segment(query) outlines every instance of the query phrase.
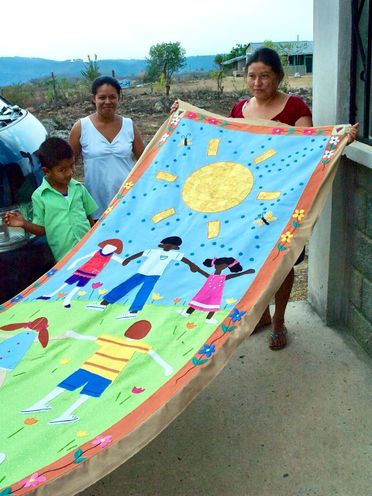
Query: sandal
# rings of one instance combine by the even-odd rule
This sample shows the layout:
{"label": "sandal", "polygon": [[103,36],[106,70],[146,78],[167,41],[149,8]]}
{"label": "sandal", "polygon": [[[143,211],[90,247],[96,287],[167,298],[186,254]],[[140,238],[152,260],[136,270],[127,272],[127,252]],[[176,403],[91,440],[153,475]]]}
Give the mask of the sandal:
{"label": "sandal", "polygon": [[286,336],[287,334],[287,330],[285,326],[282,331],[276,331],[274,329],[271,333],[269,341],[269,348],[272,350],[279,350],[283,348],[287,345],[287,340]]}

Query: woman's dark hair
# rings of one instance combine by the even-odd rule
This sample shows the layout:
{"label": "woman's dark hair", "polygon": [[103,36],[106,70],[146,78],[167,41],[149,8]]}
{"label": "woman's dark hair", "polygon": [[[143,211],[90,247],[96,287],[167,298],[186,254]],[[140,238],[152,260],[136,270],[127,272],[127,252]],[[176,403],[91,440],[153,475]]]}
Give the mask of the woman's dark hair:
{"label": "woman's dark hair", "polygon": [[47,139],[41,144],[39,149],[36,153],[39,159],[42,166],[50,169],[59,164],[62,160],[69,159],[73,159],[73,150],[68,142],[61,138],[56,137],[52,137]]}
{"label": "woman's dark hair", "polygon": [[277,52],[270,48],[264,47],[259,49],[258,49],[251,55],[247,61],[245,68],[245,72],[247,76],[249,66],[254,63],[260,62],[268,66],[270,66],[274,73],[279,76],[280,82],[284,76],[284,72],[280,58]]}
{"label": "woman's dark hair", "polygon": [[108,76],[102,76],[97,78],[93,81],[91,91],[93,95],[96,95],[99,88],[105,84],[113,86],[116,90],[118,94],[119,97],[121,93],[121,88],[119,82],[115,78]]}
{"label": "woman's dark hair", "polygon": [[220,258],[208,259],[204,260],[203,265],[210,267],[222,264],[226,264],[231,272],[239,272],[243,270],[243,268],[237,260],[231,257],[222,257]]}

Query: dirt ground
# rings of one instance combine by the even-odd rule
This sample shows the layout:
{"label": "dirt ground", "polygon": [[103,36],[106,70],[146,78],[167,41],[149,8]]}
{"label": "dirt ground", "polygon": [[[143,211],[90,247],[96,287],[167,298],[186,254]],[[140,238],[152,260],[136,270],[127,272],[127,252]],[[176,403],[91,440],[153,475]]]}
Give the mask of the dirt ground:
{"label": "dirt ground", "polygon": [[[164,89],[160,90],[149,85],[124,89],[120,107],[121,114],[131,117],[138,127],[146,144],[149,142],[158,129],[168,117],[171,104],[177,98],[181,99],[206,110],[222,115],[227,115],[234,104],[240,99],[247,95],[245,77],[226,77],[223,81],[224,91],[221,97],[217,98],[216,81],[212,79],[205,79],[175,83],[171,87],[171,93],[169,98],[164,97]],[[78,103],[61,108],[50,108],[34,110],[35,115],[45,123],[49,125],[54,124],[51,134],[67,138],[69,131],[76,120],[93,112],[93,108],[87,95],[87,102]],[[295,268],[295,283],[292,293],[291,300],[303,300],[307,298],[307,255],[304,262]],[[289,77],[289,83],[290,91],[297,93],[304,90],[304,94],[298,93],[310,103],[308,94],[311,93],[312,81],[311,76],[303,76],[299,78]],[[77,165],[76,176],[77,180],[83,180],[82,165],[80,161]]]}

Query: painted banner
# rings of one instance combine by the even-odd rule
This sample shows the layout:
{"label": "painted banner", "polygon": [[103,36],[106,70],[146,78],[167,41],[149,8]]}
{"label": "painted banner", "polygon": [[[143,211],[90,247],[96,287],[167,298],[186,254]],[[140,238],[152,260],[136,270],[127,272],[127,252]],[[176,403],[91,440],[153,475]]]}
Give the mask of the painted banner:
{"label": "painted banner", "polygon": [[0,495],[72,495],[90,485],[132,456],[165,428],[225,365],[240,342],[251,334],[260,316],[303,248],[319,215],[334,178],[338,159],[346,142],[347,125],[309,128],[290,127],[276,122],[223,118],[180,101],[180,107],[161,127],[97,224],[64,259],[32,285],[0,307]]}

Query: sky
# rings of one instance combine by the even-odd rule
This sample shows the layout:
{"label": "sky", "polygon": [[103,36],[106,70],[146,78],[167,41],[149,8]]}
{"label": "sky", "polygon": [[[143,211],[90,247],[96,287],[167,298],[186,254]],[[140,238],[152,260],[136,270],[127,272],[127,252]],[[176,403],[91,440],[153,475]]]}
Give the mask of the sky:
{"label": "sky", "polygon": [[148,56],[150,47],[159,43],[179,41],[186,52],[186,56],[228,54],[234,45],[267,40],[278,41],[313,40],[313,0],[185,0],[142,0],[138,1],[110,0],[106,2],[94,0],[64,0],[57,2],[42,0],[19,0],[2,2],[0,14],[1,30],[0,57],[16,56],[45,58],[55,60],[82,59],[87,60],[87,55],[97,54],[98,59],[144,59]]}

